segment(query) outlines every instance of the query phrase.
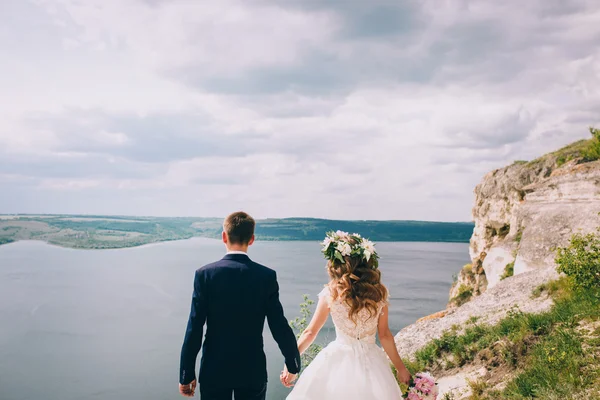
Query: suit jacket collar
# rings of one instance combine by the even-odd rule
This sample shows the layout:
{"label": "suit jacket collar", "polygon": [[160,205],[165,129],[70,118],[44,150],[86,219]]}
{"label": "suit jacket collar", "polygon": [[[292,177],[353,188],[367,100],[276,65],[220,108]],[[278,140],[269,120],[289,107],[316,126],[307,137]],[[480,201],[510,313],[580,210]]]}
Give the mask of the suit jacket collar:
{"label": "suit jacket collar", "polygon": [[232,254],[226,254],[223,258],[223,260],[230,260],[242,262],[246,261],[250,261],[250,259],[247,254],[244,254],[234,253]]}

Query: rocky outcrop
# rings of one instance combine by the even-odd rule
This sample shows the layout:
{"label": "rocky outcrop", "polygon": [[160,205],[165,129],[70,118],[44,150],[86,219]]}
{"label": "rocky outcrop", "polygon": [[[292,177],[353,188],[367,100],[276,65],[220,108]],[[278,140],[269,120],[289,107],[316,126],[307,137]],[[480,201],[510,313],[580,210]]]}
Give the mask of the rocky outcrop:
{"label": "rocky outcrop", "polygon": [[[547,282],[558,278],[555,262],[556,248],[567,245],[572,234],[594,232],[600,227],[600,160],[589,162],[592,157],[583,156],[590,148],[600,155],[600,132],[596,132],[593,141],[582,141],[531,162],[517,162],[507,167],[490,172],[475,189],[475,204],[472,212],[475,226],[470,245],[471,264],[464,266],[457,276],[450,293],[450,303],[448,309],[423,318],[403,329],[396,335],[396,345],[402,357],[414,360],[416,352],[448,331],[459,332],[471,324],[496,324],[516,307],[522,312],[535,314],[551,309],[553,302],[547,295],[533,296],[532,292]],[[457,399],[470,398],[470,381],[489,378],[489,371],[476,363],[448,370],[442,368],[437,375],[441,395],[447,395]],[[506,372],[496,371],[494,385],[507,380]]]}
{"label": "rocky outcrop", "polygon": [[[472,212],[475,224],[469,252],[475,270],[480,265],[487,280],[487,288],[492,288],[498,284],[509,266],[516,275],[539,268],[554,266],[555,248],[567,244],[573,233],[580,232],[585,233],[595,231],[600,225],[600,161],[581,163],[574,159],[561,165],[562,154],[554,153],[528,163],[517,163],[487,174],[475,190],[476,202]],[[478,287],[479,292],[485,291]]]}
{"label": "rocky outcrop", "polygon": [[[414,360],[416,352],[433,340],[441,337],[444,332],[455,330],[460,333],[463,328],[477,324],[485,324],[494,325],[507,316],[510,311],[516,309],[525,313],[538,313],[546,311],[552,307],[553,301],[546,293],[536,297],[532,295],[533,291],[541,285],[559,276],[554,267],[529,271],[503,280],[497,285],[464,305],[446,310],[421,319],[415,323],[401,330],[395,337],[396,345],[402,358]],[[442,370],[436,372],[440,393],[440,398],[447,394],[448,398],[459,399],[465,399],[470,398],[470,381],[476,381],[487,377],[488,371],[480,365],[473,364],[451,370]],[[506,374],[500,374],[500,380],[508,380]]]}
{"label": "rocky outcrop", "polygon": [[455,326],[464,327],[468,325],[468,321],[475,320],[480,323],[493,325],[506,316],[511,309],[518,307],[520,311],[527,313],[538,313],[549,309],[552,305],[552,300],[547,296],[533,297],[532,292],[539,286],[544,283],[557,278],[558,274],[553,267],[528,272],[506,279],[480,296],[476,297],[471,301],[457,308],[451,308],[445,311],[421,319],[415,323],[402,329],[395,337],[397,347],[402,358],[413,359],[416,352],[432,340],[441,337],[444,332],[450,330]]}
{"label": "rocky outcrop", "polygon": [[470,264],[465,265],[457,275],[455,284],[452,287],[450,291],[450,306],[459,306],[470,300],[474,296],[482,294],[487,288],[487,279],[482,266],[480,262],[476,265]]}

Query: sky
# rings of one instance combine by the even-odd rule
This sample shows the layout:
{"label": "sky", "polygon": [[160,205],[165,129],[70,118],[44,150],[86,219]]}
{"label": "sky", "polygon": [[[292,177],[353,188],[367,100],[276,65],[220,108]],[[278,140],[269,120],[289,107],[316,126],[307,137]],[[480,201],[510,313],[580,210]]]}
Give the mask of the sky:
{"label": "sky", "polygon": [[397,219],[454,221],[470,221],[474,199],[473,190],[487,172],[518,160],[529,160],[589,135],[588,126],[600,124],[600,8],[596,0],[476,0],[365,1],[353,0],[244,1],[135,0],[0,0],[0,213],[56,213],[220,217],[241,208],[259,218],[300,216],[339,219]]}

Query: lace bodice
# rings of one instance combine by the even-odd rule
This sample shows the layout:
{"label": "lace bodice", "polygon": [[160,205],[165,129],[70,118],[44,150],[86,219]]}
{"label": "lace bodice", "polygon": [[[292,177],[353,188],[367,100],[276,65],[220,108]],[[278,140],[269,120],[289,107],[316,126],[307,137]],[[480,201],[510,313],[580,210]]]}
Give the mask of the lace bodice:
{"label": "lace bodice", "polygon": [[327,301],[334,324],[336,328],[336,333],[339,337],[342,334],[351,338],[375,344],[378,323],[382,310],[385,306],[385,302],[380,302],[376,316],[370,316],[369,311],[365,309],[360,310],[356,318],[356,322],[350,319],[349,314],[349,306],[340,299],[333,300],[329,286],[327,286],[319,293],[319,297]]}

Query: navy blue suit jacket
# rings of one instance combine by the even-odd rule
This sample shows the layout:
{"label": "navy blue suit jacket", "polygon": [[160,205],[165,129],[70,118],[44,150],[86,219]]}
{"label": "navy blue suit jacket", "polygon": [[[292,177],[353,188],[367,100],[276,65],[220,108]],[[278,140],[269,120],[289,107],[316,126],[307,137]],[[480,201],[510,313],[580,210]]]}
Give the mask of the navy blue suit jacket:
{"label": "navy blue suit jacket", "polygon": [[[285,317],[279,298],[279,289],[275,271],[254,262],[245,254],[228,254],[221,260],[198,269],[195,276],[191,310],[181,354],[180,369],[180,384],[187,384],[196,379],[195,370],[197,355],[203,348],[198,383],[218,387],[231,388],[254,386],[267,382],[266,358],[263,349],[263,336],[264,322],[266,317],[270,329],[285,359],[286,365],[290,373],[298,373],[301,367],[296,338]],[[206,333],[203,346],[203,328],[206,322]]]}

